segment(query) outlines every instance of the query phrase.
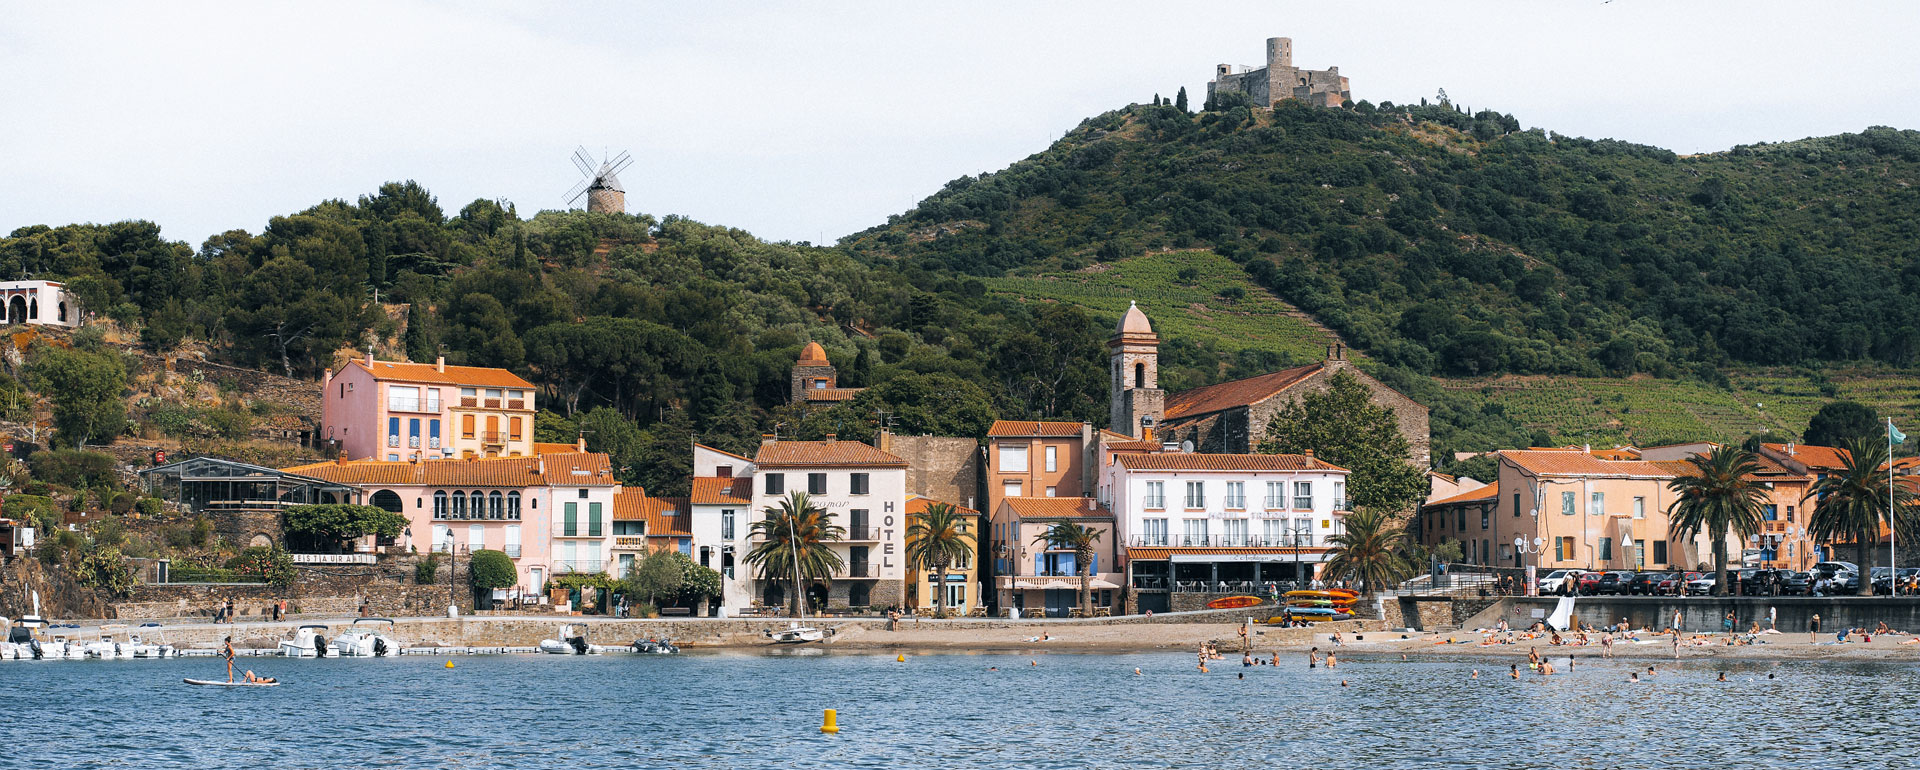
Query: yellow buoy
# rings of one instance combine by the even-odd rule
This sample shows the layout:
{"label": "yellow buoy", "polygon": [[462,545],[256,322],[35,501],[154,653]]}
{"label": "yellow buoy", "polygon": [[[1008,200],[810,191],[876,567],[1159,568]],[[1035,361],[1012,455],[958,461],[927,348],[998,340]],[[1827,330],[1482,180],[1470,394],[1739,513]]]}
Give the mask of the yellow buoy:
{"label": "yellow buoy", "polygon": [[451,660],[445,661],[445,668],[450,669],[455,668],[454,664]]}
{"label": "yellow buoy", "polygon": [[904,654],[899,654],[896,658],[896,662],[905,662]]}
{"label": "yellow buoy", "polygon": [[828,734],[836,734],[840,731],[837,725],[837,711],[834,709],[825,709],[823,717],[823,723],[820,728],[820,732]]}

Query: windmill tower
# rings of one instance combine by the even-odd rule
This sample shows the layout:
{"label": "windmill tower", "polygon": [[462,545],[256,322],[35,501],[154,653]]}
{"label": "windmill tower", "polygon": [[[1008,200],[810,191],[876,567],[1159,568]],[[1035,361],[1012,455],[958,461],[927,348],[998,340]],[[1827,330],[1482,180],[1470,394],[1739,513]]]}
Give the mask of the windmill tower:
{"label": "windmill tower", "polygon": [[566,199],[569,206],[574,205],[583,194],[587,197],[587,211],[595,213],[625,213],[624,191],[616,175],[633,162],[627,152],[605,158],[597,163],[584,147],[578,147],[570,158],[584,176],[568,193]]}

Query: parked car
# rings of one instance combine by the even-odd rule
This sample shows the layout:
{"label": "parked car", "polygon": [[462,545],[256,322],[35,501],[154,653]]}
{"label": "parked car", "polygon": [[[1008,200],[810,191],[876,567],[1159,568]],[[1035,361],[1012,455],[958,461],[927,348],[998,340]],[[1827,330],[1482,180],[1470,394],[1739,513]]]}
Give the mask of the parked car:
{"label": "parked car", "polygon": [[1639,572],[1634,575],[1628,586],[1628,593],[1632,595],[1651,595],[1659,593],[1658,586],[1667,578],[1669,573],[1659,572]]}
{"label": "parked car", "polygon": [[1658,594],[1678,596],[1686,593],[1688,583],[1702,574],[1698,572],[1672,572],[1662,579],[1658,585]]}
{"label": "parked car", "polygon": [[[1873,571],[1873,593],[1884,595],[1892,593],[1892,572],[1887,568],[1875,567]],[[1915,579],[1920,576],[1920,568],[1901,568],[1898,572],[1902,588],[1901,594],[1911,594]]]}
{"label": "parked car", "polygon": [[1579,595],[1591,596],[1597,594],[1600,580],[1604,573],[1596,572],[1583,572],[1577,579],[1575,584]]}
{"label": "parked car", "polygon": [[1687,594],[1692,595],[1706,595],[1711,594],[1717,581],[1716,573],[1702,573],[1697,577],[1691,578],[1687,583]]}
{"label": "parked car", "polygon": [[1571,569],[1573,570],[1554,570],[1538,580],[1539,585],[1538,589],[1541,594],[1560,594],[1569,588],[1569,578],[1577,578],[1584,570]]}
{"label": "parked car", "polygon": [[1602,595],[1620,595],[1628,593],[1629,586],[1634,578],[1634,573],[1626,571],[1609,571],[1601,574],[1597,581],[1595,592]]}
{"label": "parked car", "polygon": [[1787,595],[1805,595],[1810,592],[1812,581],[1807,572],[1783,572],[1782,594]]}
{"label": "parked car", "polygon": [[1756,596],[1777,595],[1782,593],[1786,575],[1790,574],[1784,570],[1764,569],[1740,570],[1740,590],[1743,595]]}

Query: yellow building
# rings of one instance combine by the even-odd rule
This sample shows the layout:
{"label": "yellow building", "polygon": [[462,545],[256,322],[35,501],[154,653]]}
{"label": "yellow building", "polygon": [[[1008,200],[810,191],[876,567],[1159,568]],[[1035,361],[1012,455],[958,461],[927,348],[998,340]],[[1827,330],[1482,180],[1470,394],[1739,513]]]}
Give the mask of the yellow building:
{"label": "yellow building", "polygon": [[[963,531],[974,538],[974,546],[964,560],[949,566],[946,574],[945,607],[950,615],[966,615],[981,606],[978,594],[977,560],[973,555],[978,549],[980,515],[978,511],[955,504],[949,504],[963,519]],[[920,612],[929,614],[934,611],[934,585],[938,579],[938,571],[909,570],[907,594],[909,605]],[[915,515],[924,513],[931,504],[943,502],[922,496],[909,494],[906,501],[907,526],[911,527]]]}

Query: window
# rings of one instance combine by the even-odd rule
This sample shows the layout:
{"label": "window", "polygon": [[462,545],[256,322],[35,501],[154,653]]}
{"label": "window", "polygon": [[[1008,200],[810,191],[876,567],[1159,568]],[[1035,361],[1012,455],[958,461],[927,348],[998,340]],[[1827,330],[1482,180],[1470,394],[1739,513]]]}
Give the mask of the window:
{"label": "window", "polygon": [[509,491],[506,496],[506,515],[509,520],[517,520],[521,518],[521,494],[517,491]]}
{"label": "window", "polygon": [[1636,569],[1645,567],[1646,563],[1645,541],[1641,539],[1635,539],[1633,545],[1633,552],[1632,556],[1635,562]]}
{"label": "window", "polygon": [[436,419],[429,421],[428,425],[429,429],[429,436],[428,447],[431,449],[437,449],[441,448],[441,436],[440,421]]}
{"label": "window", "polygon": [[564,505],[562,536],[577,536],[578,530],[578,516],[577,503],[567,501]]}
{"label": "window", "polygon": [[1248,546],[1249,524],[1247,519],[1226,519],[1224,525],[1225,545],[1238,546]]}
{"label": "window", "polygon": [[488,514],[489,518],[498,520],[504,518],[505,512],[504,497],[499,491],[493,491],[487,495],[488,507]]}
{"label": "window", "polygon": [[1293,508],[1297,510],[1311,510],[1314,506],[1312,488],[1312,482],[1304,481],[1294,482],[1294,491]]}
{"label": "window", "polygon": [[823,473],[809,473],[807,476],[807,490],[809,494],[825,494],[827,491],[827,474]]}
{"label": "window", "polygon": [[1188,546],[1202,546],[1207,545],[1208,527],[1208,519],[1184,519],[1184,538],[1182,544]]}
{"label": "window", "polygon": [[1024,445],[1001,445],[999,449],[999,472],[1028,472],[1028,447]]}
{"label": "window", "polygon": [[1604,492],[1595,491],[1591,493],[1588,511],[1589,515],[1602,515],[1604,511]]}
{"label": "window", "polygon": [[387,391],[388,398],[387,407],[390,411],[418,411],[420,406],[420,389],[416,387],[404,386],[388,386]]}
{"label": "window", "polygon": [[1044,491],[1045,497],[1057,497],[1057,486],[1047,486]]}
{"label": "window", "polygon": [[460,406],[473,407],[478,405],[477,398],[477,390],[473,388],[460,388]]}
{"label": "window", "polygon": [[1457,523],[1455,530],[1463,533],[1467,527],[1467,515],[1464,508],[1459,508],[1456,513]]}
{"label": "window", "polygon": [[1149,518],[1143,520],[1143,536],[1145,545],[1153,545],[1164,546],[1168,545],[1168,520],[1164,518]]}
{"label": "window", "polygon": [[1050,445],[1044,448],[1044,467],[1047,472],[1053,472],[1057,471],[1057,453],[1058,447]]}
{"label": "window", "polygon": [[1206,505],[1204,482],[1200,481],[1187,481],[1185,487],[1186,491],[1184,504],[1187,509],[1194,510],[1204,509]]}
{"label": "window", "polygon": [[1481,529],[1484,531],[1490,528],[1490,509],[1483,505],[1481,509],[1480,523]]}
{"label": "window", "polygon": [[784,474],[780,473],[770,473],[765,475],[764,490],[765,494],[773,495],[784,494]]}
{"label": "window", "polygon": [[735,539],[735,533],[736,511],[731,509],[724,509],[721,513],[721,534],[723,541],[730,541]]}
{"label": "window", "polygon": [[445,517],[449,512],[449,498],[447,494],[444,490],[439,490],[434,493],[433,498],[433,514],[435,518]]}
{"label": "window", "polygon": [[870,493],[870,478],[868,473],[852,473],[850,476],[850,494],[863,495]]}
{"label": "window", "polygon": [[1286,508],[1286,501],[1285,482],[1271,482],[1266,482],[1266,488],[1264,508],[1268,510],[1281,510]]}
{"label": "window", "polygon": [[509,440],[513,441],[517,441],[521,440],[522,434],[522,417],[511,417],[509,420]]}
{"label": "window", "polygon": [[1146,386],[1146,367],[1145,363],[1141,362],[1134,365],[1134,388],[1144,389]]}
{"label": "window", "polygon": [[1632,502],[1632,518],[1637,519],[1645,519],[1645,498],[1640,496],[1635,496]]}
{"label": "window", "polygon": [[1314,545],[1312,525],[1312,519],[1295,519],[1293,530],[1293,540],[1291,544],[1304,547],[1310,547]]}
{"label": "window", "polygon": [[1667,563],[1667,551],[1668,543],[1664,540],[1655,540],[1652,544],[1652,559],[1655,564],[1663,564]]}
{"label": "window", "polygon": [[1602,537],[1598,539],[1599,549],[1598,560],[1603,562],[1612,560],[1613,542],[1613,538],[1607,537]]}
{"label": "window", "polygon": [[1143,507],[1149,509],[1165,509],[1164,481],[1150,481],[1145,484],[1146,490]]}
{"label": "window", "polygon": [[812,382],[813,389],[827,389],[827,380],[823,379],[814,379]]}
{"label": "window", "polygon": [[585,488],[582,488],[577,491],[577,497],[580,499],[587,499],[589,496],[589,490]]}
{"label": "window", "polygon": [[1288,535],[1286,526],[1287,522],[1282,519],[1266,519],[1263,523],[1263,537],[1267,545],[1271,546],[1283,544],[1288,542]]}
{"label": "window", "polygon": [[[588,508],[588,536],[597,537],[603,535],[602,524],[602,502],[590,502]],[[671,510],[667,513],[671,516]]]}
{"label": "window", "polygon": [[416,418],[409,420],[408,429],[408,447],[418,449],[421,445],[421,420]]}
{"label": "window", "polygon": [[1562,513],[1569,516],[1574,515],[1576,510],[1576,493],[1572,491],[1566,491],[1562,493]]}
{"label": "window", "polygon": [[390,417],[389,420],[387,435],[387,445],[390,447],[398,447],[400,444],[400,418],[396,417]]}
{"label": "window", "polygon": [[946,587],[946,606],[950,608],[959,607],[964,607],[966,603],[966,584],[957,582],[949,582]]}
{"label": "window", "polygon": [[1244,489],[1244,482],[1233,481],[1226,483],[1225,507],[1229,509],[1242,509],[1246,508]]}
{"label": "window", "polygon": [[1765,521],[1775,521],[1778,517],[1778,507],[1775,505],[1766,505],[1762,507],[1762,519]]}
{"label": "window", "polygon": [[1522,515],[1521,502],[1521,497],[1519,492],[1514,492],[1512,496],[1512,515],[1517,518]]}
{"label": "window", "polygon": [[466,494],[462,491],[457,491],[453,493],[451,501],[451,511],[453,518],[464,518],[466,513]]}
{"label": "window", "polygon": [[1573,558],[1574,546],[1574,539],[1569,536],[1555,538],[1556,560],[1570,560]]}
{"label": "window", "polygon": [[1786,508],[1786,521],[1790,523],[1795,522],[1795,507],[1789,504]]}
{"label": "window", "polygon": [[1003,497],[1022,497],[1023,485],[1021,481],[1015,480],[1003,481]]}
{"label": "window", "polygon": [[495,443],[501,440],[501,436],[498,415],[487,415],[485,419],[485,434],[482,439],[488,443]]}
{"label": "window", "polygon": [[476,435],[476,423],[475,416],[471,414],[464,414],[461,419],[461,425],[462,437],[468,439],[473,439]]}
{"label": "window", "polygon": [[733,469],[731,465],[716,465],[714,473],[715,477],[730,478],[733,476]]}
{"label": "window", "polygon": [[426,406],[424,411],[433,412],[440,412],[440,390],[437,388],[430,388],[425,391],[426,401]]}

